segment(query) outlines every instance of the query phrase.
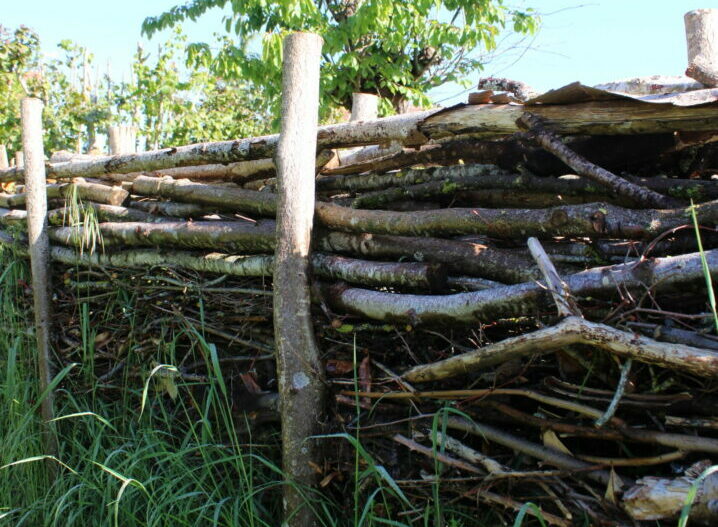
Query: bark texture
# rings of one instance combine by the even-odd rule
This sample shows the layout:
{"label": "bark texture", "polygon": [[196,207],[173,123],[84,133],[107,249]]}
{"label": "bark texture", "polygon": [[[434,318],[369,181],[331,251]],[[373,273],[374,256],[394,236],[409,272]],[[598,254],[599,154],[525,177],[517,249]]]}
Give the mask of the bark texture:
{"label": "bark texture", "polygon": [[[328,303],[337,309],[375,320],[417,324],[466,323],[489,322],[499,318],[521,316],[550,305],[550,296],[544,286],[533,281],[516,285],[499,287],[481,291],[443,295],[401,295],[369,290],[333,286],[324,289],[324,296]],[[662,290],[686,286],[703,279],[700,253],[644,261],[636,264],[624,264],[593,269],[567,276],[563,278],[571,292],[577,296],[603,296],[615,292],[617,288],[656,287]],[[718,276],[718,249],[705,252],[708,267],[714,279]]]}
{"label": "bark texture", "polygon": [[549,353],[566,346],[580,344],[594,346],[623,357],[702,377],[713,378],[718,374],[718,353],[711,351],[679,344],[661,342],[642,336],[622,331],[606,325],[587,321],[577,316],[570,316],[556,325],[531,333],[512,338],[431,364],[414,367],[403,375],[410,382],[424,382],[448,378],[477,371],[484,368],[531,355]]}
{"label": "bark texture", "polygon": [[311,437],[320,433],[325,395],[323,368],[315,339],[310,309],[309,258],[314,209],[315,156],[317,132],[319,85],[319,65],[323,41],[318,35],[309,33],[294,33],[285,38],[283,51],[282,108],[281,129],[276,159],[279,192],[277,210],[277,247],[275,253],[274,288],[274,324],[282,430],[282,449],[283,469],[290,483],[284,487],[284,524],[293,527],[308,527],[317,524],[300,487],[315,486],[317,476],[311,464],[318,462],[318,449]]}
{"label": "bark texture", "polygon": [[[523,105],[489,105],[455,106],[444,110],[431,110],[373,120],[324,126],[318,129],[316,137],[318,146],[325,148],[349,147],[385,143],[395,140],[406,146],[416,146],[426,143],[428,139],[438,139],[465,134],[494,137],[518,132],[516,121],[524,112]],[[651,104],[638,101],[604,101],[600,103],[580,103],[568,105],[551,105],[531,106],[531,112],[544,119],[546,128],[556,133],[571,135],[582,134],[630,135],[660,133],[713,131],[716,127],[715,109],[709,105],[684,107],[665,104]],[[275,154],[278,140],[277,134],[238,140],[197,144],[138,153],[103,156],[80,161],[48,164],[46,170],[48,177],[56,178],[87,177],[116,173],[129,173],[208,164],[227,163],[270,158]],[[0,181],[15,181],[23,178],[23,169],[13,168],[0,171]]]}
{"label": "bark texture", "polygon": [[[22,135],[26,176],[28,240],[32,277],[39,386],[39,393],[45,392],[51,383],[53,374],[52,369],[50,336],[51,326],[51,317],[49,263],[49,241],[47,231],[47,201],[43,143],[42,114],[43,104],[41,100],[27,97],[22,100]],[[49,391],[40,404],[43,419],[48,427],[54,417],[54,395]],[[49,430],[45,430],[45,445],[51,455],[57,454],[57,446]]]}
{"label": "bark texture", "polygon": [[526,111],[519,120],[519,125],[530,131],[537,141],[546,149],[558,157],[580,175],[584,176],[610,189],[619,195],[624,195],[647,206],[665,208],[675,206],[676,201],[619,177],[605,169],[590,162],[566,146],[559,137],[545,129],[541,120],[533,114]]}

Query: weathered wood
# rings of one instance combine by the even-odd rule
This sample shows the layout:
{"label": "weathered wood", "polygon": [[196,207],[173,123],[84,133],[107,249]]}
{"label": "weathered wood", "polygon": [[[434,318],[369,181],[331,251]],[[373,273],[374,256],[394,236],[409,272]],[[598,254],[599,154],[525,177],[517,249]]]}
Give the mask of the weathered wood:
{"label": "weathered wood", "polygon": [[[275,224],[272,220],[261,220],[255,223],[247,222],[200,221],[186,222],[135,209],[88,203],[84,207],[92,207],[100,222],[97,227],[106,247],[149,247],[199,249],[252,253],[270,252],[276,247]],[[457,275],[472,275],[508,283],[515,283],[537,279],[540,275],[530,259],[520,252],[492,248],[482,244],[437,238],[389,236],[335,232],[320,232],[315,238],[315,245],[318,250],[379,259],[410,258],[421,263],[438,264]],[[372,274],[379,276],[388,272],[386,285],[407,286],[434,289],[443,281],[444,270],[433,271],[430,266],[412,279],[402,280],[397,273],[395,279],[390,279],[392,265],[377,263],[377,268],[357,262],[358,266],[366,269],[365,277],[358,281],[351,279],[349,274],[324,276],[367,285],[380,286],[382,282],[368,278]],[[91,235],[84,226],[67,226],[49,230],[53,242],[83,248]],[[0,209],[0,224],[23,225],[26,221],[26,211]],[[67,209],[50,210],[49,218],[52,225],[67,225]],[[395,270],[410,276],[409,265]]]}
{"label": "weathered wood", "polygon": [[316,239],[316,245],[320,250],[365,256],[374,259],[389,259],[410,258],[417,261],[444,264],[450,272],[459,275],[467,274],[507,283],[515,283],[537,279],[541,276],[530,258],[517,252],[493,248],[482,244],[436,238],[344,233],[340,232],[325,232],[318,235]]}
{"label": "weathered wood", "polygon": [[[103,242],[106,246],[158,246],[197,249],[218,249],[240,253],[253,253],[270,252],[275,249],[275,235],[276,223],[272,220],[261,220],[257,222],[235,222],[213,221],[145,223],[123,222],[106,222],[98,224],[97,229],[102,236]],[[49,233],[53,242],[79,247],[83,247],[89,235],[83,226],[70,226],[53,229]]]}
{"label": "weathered wood", "polygon": [[277,211],[277,204],[276,195],[272,193],[255,191],[237,188],[222,187],[192,182],[188,180],[175,180],[170,177],[157,178],[145,176],[138,176],[132,183],[132,193],[145,196],[167,198],[182,202],[217,207],[223,209],[268,216],[274,216]]}
{"label": "weathered wood", "polygon": [[[62,184],[46,185],[46,189],[47,199],[68,198],[75,194],[79,199],[84,200],[118,206],[123,204],[129,196],[129,192],[119,187],[110,186],[87,182],[79,178],[70,183]],[[25,205],[27,200],[27,193],[7,194],[0,193],[0,206],[7,207],[21,207]]]}
{"label": "weathered wood", "polygon": [[448,428],[476,435],[484,440],[495,442],[504,446],[563,469],[583,472],[588,477],[606,485],[610,477],[609,473],[603,470],[587,471],[592,465],[579,460],[570,455],[542,445],[536,444],[485,424],[467,420],[459,417],[448,417],[447,422]]}
{"label": "weathered wood", "polygon": [[512,94],[521,101],[525,101],[534,97],[539,94],[534,89],[527,84],[523,82],[505,78],[491,77],[486,77],[479,80],[477,88],[482,90],[505,91]]}
{"label": "weathered wood", "polygon": [[703,85],[692,78],[681,76],[652,75],[652,76],[629,78],[600,84],[594,86],[595,88],[612,92],[639,96],[644,95],[650,95],[670,93],[678,93],[688,91],[703,89]]}
{"label": "weathered wood", "polygon": [[590,102],[562,105],[543,105],[526,107],[519,105],[482,105],[460,106],[438,112],[420,121],[417,128],[426,136],[433,139],[471,133],[488,133],[493,135],[512,134],[518,131],[516,122],[527,109],[544,120],[547,130],[562,135],[622,135],[668,133],[679,131],[711,131],[718,128],[715,110],[711,105],[705,106],[685,107],[626,100],[628,101],[612,101]]}
{"label": "weathered wood", "polygon": [[0,170],[2,169],[6,169],[10,166],[9,165],[6,147],[5,145],[0,145]]}
{"label": "weathered wood", "polygon": [[520,117],[518,124],[529,131],[539,144],[558,157],[565,163],[576,171],[578,175],[584,176],[610,189],[619,195],[626,196],[640,203],[653,207],[668,208],[676,205],[676,201],[626,180],[590,162],[563,144],[559,137],[545,129],[541,120],[534,114],[527,112]]}
{"label": "weathered wood", "polygon": [[311,257],[311,264],[313,273],[321,277],[379,287],[395,287],[415,289],[425,289],[437,291],[446,290],[447,286],[446,268],[440,264],[433,264],[406,262],[397,263],[393,262],[375,262],[318,253],[314,253]]}
{"label": "weathered wood", "polygon": [[108,126],[109,146],[111,154],[119,154],[132,153],[136,152],[136,140],[137,128],[133,126],[117,126]]}
{"label": "weathered wood", "polygon": [[527,334],[507,339],[497,343],[430,364],[417,366],[402,375],[408,382],[425,382],[449,378],[477,371],[484,368],[531,355],[539,355],[549,353],[566,346],[581,344],[600,348],[619,356],[654,365],[703,377],[714,378],[718,373],[718,352],[678,344],[661,342],[645,337],[619,330],[606,325],[588,321],[576,316],[569,316],[556,325]]}
{"label": "weathered wood", "polygon": [[684,18],[687,46],[688,64],[687,75],[710,87],[718,86],[718,9],[698,9],[685,13]]}
{"label": "weathered wood", "polygon": [[363,93],[357,92],[352,94],[352,107],[350,120],[353,121],[372,120],[377,118],[378,112],[378,103],[379,99],[377,95],[369,93]]}
{"label": "weathered wood", "polygon": [[282,103],[281,129],[276,156],[278,184],[277,223],[277,247],[275,251],[274,290],[274,325],[278,383],[282,424],[282,452],[283,470],[290,483],[284,486],[284,524],[290,527],[308,527],[316,525],[316,520],[299,486],[315,486],[318,477],[312,466],[320,457],[315,440],[310,439],[321,431],[325,402],[324,373],[315,339],[310,307],[309,264],[314,208],[315,157],[317,132],[319,87],[319,66],[323,41],[320,36],[310,33],[294,33],[286,37],[283,46]]}
{"label": "weathered wood", "polygon": [[[326,301],[335,309],[370,319],[414,324],[467,323],[488,322],[501,318],[521,316],[536,309],[548,306],[550,299],[544,287],[534,282],[493,288],[482,291],[442,295],[422,295],[394,294],[355,288],[335,287],[325,287],[324,294]],[[567,276],[563,279],[575,296],[604,296],[612,294],[619,288],[656,287],[660,292],[678,287],[685,288],[704,279],[699,252],[684,255],[593,269]],[[713,277],[718,279],[718,249],[705,252],[708,267]]]}
{"label": "weathered wood", "polygon": [[395,173],[383,174],[372,173],[360,175],[343,175],[323,177],[317,180],[316,186],[319,191],[341,190],[346,191],[361,191],[386,189],[396,186],[405,187],[409,185],[414,185],[430,181],[443,181],[449,178],[460,176],[468,176],[484,178],[494,175],[511,176],[511,173],[492,164],[472,164],[470,165],[459,165],[426,169],[404,170]]}
{"label": "weathered wood", "polygon": [[[653,210],[649,209],[636,210],[624,208],[605,203],[559,206],[546,209],[508,209],[458,208],[408,212],[356,209],[318,202],[315,211],[316,219],[323,225],[332,230],[406,236],[452,236],[468,234],[481,234],[503,238],[521,239],[530,236],[545,238],[557,236],[606,237],[637,239],[646,239],[686,223],[688,217],[684,209]],[[708,225],[715,224],[718,219],[718,200],[696,206],[699,222]]]}
{"label": "weathered wood", "polygon": [[[51,300],[49,257],[49,241],[47,231],[47,200],[44,161],[42,118],[43,103],[39,99],[27,97],[22,100],[21,107],[22,137],[26,178],[28,244],[31,263],[32,284],[34,304],[35,332],[37,347],[37,357],[39,388],[38,393],[45,393],[48,389],[53,378],[50,335],[51,329]],[[46,427],[50,426],[54,415],[54,394],[49,390],[41,404],[41,412]],[[45,428],[44,437],[48,455],[53,455],[57,453],[56,441],[49,430]]]}
{"label": "weathered wood", "polygon": [[[55,261],[71,265],[102,266],[124,268],[146,268],[156,266],[189,269],[195,271],[245,277],[272,277],[274,270],[274,257],[270,255],[231,255],[215,252],[207,254],[169,249],[128,249],[117,251],[79,251],[71,247],[53,246],[50,251],[51,258]],[[448,287],[445,266],[438,264],[381,262],[363,260],[313,252],[311,259],[312,272],[319,277],[372,287],[392,287],[429,290],[444,290]],[[7,244],[22,253],[28,251],[21,241],[0,230],[0,243]],[[123,209],[101,204],[97,213],[106,216],[114,213],[111,209]],[[50,211],[50,223],[61,221],[61,211]],[[58,235],[53,238],[60,243],[68,239]],[[114,211],[120,218],[122,211]],[[108,250],[111,243],[108,239]]]}
{"label": "weathered wood", "polygon": [[561,278],[539,241],[535,237],[530,237],[527,243],[530,252],[537,264],[544,278],[547,287],[557,307],[559,316],[564,317],[575,316],[582,317],[579,307],[573,298],[567,285]]}
{"label": "weathered wood", "polygon": [[687,68],[685,74],[695,79],[704,85],[713,88],[718,87],[718,70],[714,70],[701,58],[696,58]]}
{"label": "weathered wood", "polygon": [[[432,110],[395,116],[374,120],[323,126],[317,130],[317,145],[322,148],[336,148],[385,143],[395,140],[407,146],[421,145],[428,140],[470,133],[494,136],[509,135],[518,131],[516,120],[525,112],[522,105],[483,105],[459,106],[443,110]],[[630,135],[684,131],[712,131],[718,128],[718,119],[713,105],[703,105],[686,107],[626,100],[556,105],[531,106],[531,111],[543,119],[547,129],[563,135],[584,134]],[[273,135],[230,141],[190,145],[140,153],[98,157],[92,160],[52,164],[46,167],[47,176],[54,178],[87,177],[113,173],[128,173],[216,163],[227,163],[272,157],[276,150],[278,136]],[[20,180],[23,174],[21,169],[0,169],[0,181]]]}
{"label": "weathered wood", "polygon": [[[684,209],[652,210],[634,210],[603,203],[561,206],[545,209],[505,209],[461,208],[408,212],[355,209],[318,201],[315,206],[315,219],[332,230],[406,236],[432,236],[480,234],[509,238],[567,236],[610,237],[645,239],[685,223],[687,217]],[[133,183],[133,193],[213,206],[229,211],[245,212],[271,216],[276,212],[276,196],[268,192],[260,192],[243,189],[231,189],[182,181],[177,182],[168,178],[149,178],[142,176]],[[699,221],[705,224],[714,224],[718,219],[718,200],[699,205],[696,209]]]}
{"label": "weathered wood", "polygon": [[152,215],[158,215],[170,217],[174,217],[179,219],[200,218],[214,212],[213,208],[202,205],[190,203],[179,203],[168,201],[130,201],[127,207],[143,211]]}
{"label": "weathered wood", "polygon": [[379,209],[393,202],[404,200],[451,199],[454,206],[460,206],[464,203],[475,205],[501,208],[506,207],[533,208],[549,207],[565,204],[588,203],[598,201],[610,201],[631,206],[635,205],[632,200],[611,195],[610,191],[582,178],[540,178],[527,175],[518,175],[487,172],[485,176],[472,174],[471,165],[459,165],[450,167],[443,167],[448,175],[435,181],[435,176],[441,176],[441,168],[432,174],[430,169],[419,171],[427,173],[427,182],[403,186],[401,179],[397,177],[397,186],[383,190],[364,193],[355,198],[351,203],[352,208]]}

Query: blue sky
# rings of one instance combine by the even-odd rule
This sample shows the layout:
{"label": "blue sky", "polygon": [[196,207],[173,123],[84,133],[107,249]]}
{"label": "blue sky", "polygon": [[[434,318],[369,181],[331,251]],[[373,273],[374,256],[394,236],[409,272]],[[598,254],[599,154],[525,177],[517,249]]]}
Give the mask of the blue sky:
{"label": "blue sky", "polygon": [[[526,41],[511,49],[512,41],[509,37],[499,53],[474,80],[481,76],[496,75],[522,80],[542,91],[578,80],[590,84],[634,76],[657,74],[680,74],[686,68],[686,52],[682,14],[689,10],[699,8],[718,8],[718,1],[668,0],[507,0],[507,4],[532,6],[545,15],[542,29],[531,42]],[[90,48],[103,71],[109,59],[115,76],[127,70],[137,42],[141,40],[140,25],[145,17],[158,14],[184,0],[125,0],[121,2],[109,2],[105,0],[32,0],[23,2],[7,2],[2,11],[2,24],[12,29],[23,23],[39,32],[45,53],[52,53],[58,41],[68,38]],[[184,28],[191,42],[212,40],[212,33],[223,32],[221,11],[215,10],[196,22],[185,22]],[[449,85],[432,92],[434,100],[447,104],[466,99],[462,87]],[[151,50],[166,37],[160,35],[148,43],[146,49]]]}

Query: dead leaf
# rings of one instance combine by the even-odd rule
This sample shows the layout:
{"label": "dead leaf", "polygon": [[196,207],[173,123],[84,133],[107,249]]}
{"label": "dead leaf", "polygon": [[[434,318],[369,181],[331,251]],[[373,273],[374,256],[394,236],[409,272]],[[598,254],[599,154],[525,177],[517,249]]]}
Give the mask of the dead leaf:
{"label": "dead leaf", "polygon": [[345,375],[349,374],[353,372],[354,368],[353,362],[344,360],[331,359],[326,361],[325,368],[328,375],[336,376]]}
{"label": "dead leaf", "polygon": [[543,442],[544,446],[546,446],[558,451],[569,455],[573,455],[569,449],[564,445],[553,430],[548,429],[543,432],[542,437]]}
{"label": "dead leaf", "polygon": [[618,476],[613,467],[611,467],[609,479],[605,495],[605,498],[613,504],[617,506],[617,500],[616,496],[617,494],[623,486],[623,483],[620,477]]}
{"label": "dead leaf", "polygon": [[262,393],[263,391],[257,382],[256,378],[256,374],[252,372],[242,373],[241,372],[240,377],[248,393],[257,394]]}

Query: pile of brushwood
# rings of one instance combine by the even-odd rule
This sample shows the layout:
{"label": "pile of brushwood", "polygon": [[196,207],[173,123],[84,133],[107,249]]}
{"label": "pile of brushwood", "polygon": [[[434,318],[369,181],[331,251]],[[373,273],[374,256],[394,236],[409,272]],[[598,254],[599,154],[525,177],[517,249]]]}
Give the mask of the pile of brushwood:
{"label": "pile of brushwood", "polygon": [[[706,471],[718,457],[718,342],[711,276],[718,276],[718,180],[718,148],[708,141],[718,126],[715,106],[688,108],[613,100],[555,107],[488,104],[320,129],[312,260],[314,325],[330,392],[325,421],[329,447],[315,468],[323,491],[340,496],[353,492],[357,437],[362,445],[360,467],[372,466],[377,476],[356,492],[369,495],[377,482],[389,482],[393,497],[374,506],[390,509],[394,500],[410,504],[393,522],[423,523],[426,503],[438,496],[446,503],[476,504],[509,522],[527,501],[537,506],[522,509],[552,525],[634,525],[634,521],[657,520],[673,524],[694,487],[691,521],[716,524],[718,481]],[[271,158],[276,139],[272,137],[100,158],[58,156],[48,167],[49,232],[53,259],[56,350],[64,363],[87,361],[76,352],[91,327],[95,376],[88,380],[112,395],[120,378],[136,377],[140,387],[153,369],[167,399],[200,390],[204,379],[217,373],[202,356],[209,352],[220,366],[238,413],[237,428],[276,422],[271,281],[275,240],[276,183]],[[0,197],[3,243],[22,253],[25,212],[20,169],[2,171],[6,191]],[[121,294],[133,299],[132,306],[107,319],[107,306]],[[355,147],[337,162],[335,147]],[[211,344],[198,351],[195,336]],[[160,362],[177,367],[158,372]],[[487,114],[489,125],[475,124]]]}

